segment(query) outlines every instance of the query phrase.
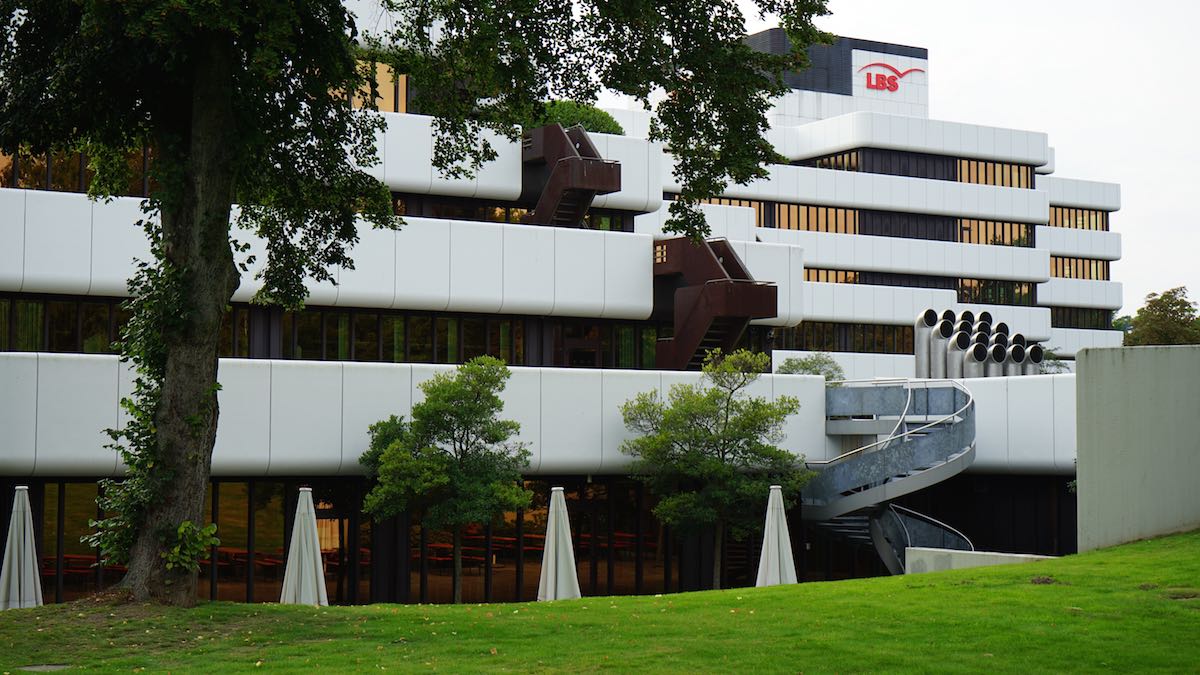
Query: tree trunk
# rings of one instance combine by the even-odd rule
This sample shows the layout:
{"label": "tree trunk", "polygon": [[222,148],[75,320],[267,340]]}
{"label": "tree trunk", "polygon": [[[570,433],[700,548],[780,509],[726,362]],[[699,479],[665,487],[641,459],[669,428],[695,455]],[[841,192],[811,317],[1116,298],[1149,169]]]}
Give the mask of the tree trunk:
{"label": "tree trunk", "polygon": [[208,34],[196,37],[190,109],[183,109],[178,125],[155,139],[167,182],[161,213],[166,264],[180,273],[180,299],[184,321],[165,330],[166,366],[156,418],[158,459],[155,471],[169,472],[170,480],[148,509],[143,526],[131,550],[128,571],[121,585],[131,591],[135,600],[189,606],[196,602],[197,573],[179,569],[167,570],[162,556],[164,537],[172,535],[183,521],[204,524],[203,504],[209,479],[218,418],[217,393],[217,359],[222,316],[239,280],[229,240],[229,222],[235,175],[233,149],[236,130],[232,106],[234,49],[228,35]]}
{"label": "tree trunk", "polygon": [[714,531],[713,565],[712,574],[712,589],[717,590],[722,589],[722,563],[724,536],[724,523],[721,519],[715,522]]}
{"label": "tree trunk", "polygon": [[462,600],[462,533],[461,526],[456,526],[453,531],[453,575],[452,580],[453,604],[461,604]]}

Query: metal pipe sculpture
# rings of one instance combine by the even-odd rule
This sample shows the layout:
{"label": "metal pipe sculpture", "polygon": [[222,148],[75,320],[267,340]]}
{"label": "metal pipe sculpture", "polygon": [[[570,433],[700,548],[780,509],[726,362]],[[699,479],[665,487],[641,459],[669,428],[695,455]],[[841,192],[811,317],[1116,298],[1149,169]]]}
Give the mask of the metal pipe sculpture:
{"label": "metal pipe sculpture", "polygon": [[1015,333],[1010,336],[1010,344],[1018,344],[1024,347],[1028,347],[1028,344],[1023,334],[1019,333]]}
{"label": "metal pipe sculpture", "polygon": [[952,323],[956,322],[956,313],[952,310],[947,309],[942,312],[941,316],[941,320],[948,321]]}
{"label": "metal pipe sculpture", "polygon": [[971,342],[977,344],[981,344],[987,346],[989,342],[990,337],[988,333],[976,332],[971,335]]}
{"label": "metal pipe sculpture", "polygon": [[976,378],[985,376],[985,365],[989,355],[986,345],[975,343],[965,352],[963,362],[963,378]]}
{"label": "metal pipe sculpture", "polygon": [[1010,331],[1009,327],[1006,323],[1001,321],[994,324],[993,329],[993,333],[1001,333],[1007,336],[1009,335]]}
{"label": "metal pipe sculpture", "polygon": [[933,328],[939,321],[939,315],[934,309],[927,309],[917,317],[914,326],[914,354],[915,360],[914,374],[916,378],[930,378],[930,338]]}
{"label": "metal pipe sculpture", "polygon": [[961,379],[963,375],[963,365],[966,351],[972,346],[971,337],[967,332],[959,331],[953,334],[948,343],[946,355],[946,377],[952,379]]}
{"label": "metal pipe sculpture", "polygon": [[976,318],[977,321],[983,321],[989,324],[993,324],[993,318],[989,311],[984,310],[979,313]]}
{"label": "metal pipe sculpture", "polygon": [[973,328],[973,332],[977,333],[981,333],[990,334],[992,332],[992,328],[990,322],[980,320],[975,323]]}
{"label": "metal pipe sculpture", "polygon": [[989,337],[989,346],[998,344],[1005,347],[1009,346],[1009,339],[1007,335],[1003,333],[995,332]]}
{"label": "metal pipe sculpture", "polygon": [[929,347],[930,352],[929,363],[930,370],[929,377],[933,379],[942,379],[946,377],[947,349],[949,340],[954,333],[954,324],[948,320],[941,320],[933,330],[930,338]]}
{"label": "metal pipe sculpture", "polygon": [[1026,358],[1023,367],[1024,375],[1036,375],[1041,373],[1041,364],[1044,359],[1044,350],[1039,344],[1033,344],[1028,347],[1026,351]]}
{"label": "metal pipe sculpture", "polygon": [[1002,377],[1004,374],[1004,363],[1007,355],[1005,347],[997,344],[990,347],[988,351],[988,356],[985,366],[985,377]]}
{"label": "metal pipe sculpture", "polygon": [[1014,344],[1007,347],[1006,360],[1004,366],[1004,372],[1005,376],[1019,376],[1023,374],[1026,355],[1026,351],[1024,347],[1020,345]]}
{"label": "metal pipe sculpture", "polygon": [[964,310],[958,314],[958,319],[960,322],[965,321],[972,325],[976,320],[975,315],[972,311],[968,310]]}

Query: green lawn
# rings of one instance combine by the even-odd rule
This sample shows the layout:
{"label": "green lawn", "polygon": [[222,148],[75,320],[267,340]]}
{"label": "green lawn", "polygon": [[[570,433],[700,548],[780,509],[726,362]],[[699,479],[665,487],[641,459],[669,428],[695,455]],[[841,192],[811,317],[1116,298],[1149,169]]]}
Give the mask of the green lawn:
{"label": "green lawn", "polygon": [[103,670],[195,671],[436,669],[450,672],[504,670],[783,671],[997,671],[1022,672],[1158,670],[1196,672],[1200,667],[1200,531],[1057,560],[1004,567],[912,576],[662,596],[591,598],[571,602],[464,606],[375,606],[324,609],[215,603],[184,611],[88,602],[0,613],[0,671],[33,664],[65,664]]}

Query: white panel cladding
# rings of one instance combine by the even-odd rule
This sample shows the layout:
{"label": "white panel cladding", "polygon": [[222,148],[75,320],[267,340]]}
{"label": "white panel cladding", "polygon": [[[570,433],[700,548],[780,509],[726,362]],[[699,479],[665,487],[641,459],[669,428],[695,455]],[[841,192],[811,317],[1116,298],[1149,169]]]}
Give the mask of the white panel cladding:
{"label": "white panel cladding", "polygon": [[[603,233],[576,229],[554,228],[555,248],[553,296],[555,301],[551,314],[562,316],[602,316],[604,312],[605,286],[605,249],[602,241]],[[645,247],[648,254],[652,254],[649,241]]]}
{"label": "white panel cladding", "polygon": [[504,241],[503,230],[487,223],[451,222],[450,227],[450,292],[451,306],[457,311],[484,313],[497,313],[503,303],[503,285]]}
{"label": "white panel cladding", "polygon": [[[756,214],[753,208],[707,204],[701,204],[699,207],[710,229],[709,238],[722,238],[734,241],[755,241]],[[664,201],[656,212],[634,216],[635,232],[650,235],[656,239],[666,239],[680,236],[676,234],[664,234],[663,229],[670,216],[669,211],[670,201]]]}
{"label": "white panel cladding", "polygon": [[797,247],[753,242],[735,242],[734,247],[739,253],[752,277],[758,281],[773,282],[777,288],[777,317],[753,321],[756,325],[785,326],[794,326],[803,319],[803,289],[804,281],[803,250]]}
{"label": "white panel cladding", "polygon": [[117,397],[119,363],[114,357],[97,358],[80,355],[55,355],[39,354],[37,372],[37,411],[34,417],[36,428],[36,453],[34,472],[39,475],[69,476],[88,475],[95,471],[103,475],[111,475],[116,469],[117,453],[104,447],[110,441],[104,430],[117,427],[119,406]]}
{"label": "white panel cladding", "polygon": [[[342,440],[345,415],[343,408],[343,363],[310,363],[304,369],[270,367],[270,456],[267,475],[293,476],[308,472],[334,476],[342,469]],[[324,416],[330,418],[328,423],[313,423]],[[372,423],[387,416],[383,414]]]}
{"label": "white panel cladding", "polygon": [[553,311],[554,305],[553,289],[555,280],[555,228],[545,227],[506,227],[502,229],[504,236],[503,259],[503,284],[504,292],[503,303],[500,311],[504,313],[528,313],[536,315],[548,314]]}
{"label": "white panel cladding", "polygon": [[1047,148],[1048,151],[1047,162],[1035,169],[1036,174],[1043,175],[1053,174],[1055,170],[1055,150],[1052,146]]}
{"label": "white panel cladding", "polygon": [[[653,115],[650,111],[640,108],[629,107],[625,108],[601,108],[606,112],[610,114],[622,128],[626,137],[645,139],[649,138],[650,126]],[[631,105],[641,105],[635,103]]]}
{"label": "white panel cladding", "polygon": [[[993,186],[788,165],[771,165],[771,178],[754,181],[746,185],[729,185],[723,193],[724,197],[776,201],[803,204],[919,213],[1015,222],[1046,222],[1048,217],[1048,197],[1046,191]],[[674,160],[668,157],[664,162],[663,190],[677,193],[681,188],[670,172]]]}
{"label": "white panel cladding", "polygon": [[86,196],[44,191],[28,191],[26,198],[22,290],[29,292],[76,294],[87,294],[91,282],[92,205]]}
{"label": "white panel cladding", "polygon": [[384,135],[383,152],[384,159],[383,182],[392,190],[422,194],[428,193],[432,187],[433,167],[433,148],[432,117],[392,113],[382,113],[388,124]]}
{"label": "white panel cladding", "polygon": [[966,278],[986,278],[1040,282],[1049,280],[1049,253],[1045,250],[1028,247],[1000,246],[889,237],[761,228],[756,228],[756,233],[762,241],[803,247],[806,267],[946,276]]}
{"label": "white panel cladding", "polygon": [[[220,414],[212,467],[214,476],[265,476],[269,468],[273,423],[272,415],[273,409],[272,362],[261,360],[236,360],[222,359],[218,371],[218,380],[222,386],[218,396]],[[317,411],[317,417],[294,416],[279,420],[285,426],[312,428],[328,424],[328,411]],[[326,452],[334,453],[335,448],[327,448]]]}
{"label": "white panel cladding", "polygon": [[[473,196],[477,198],[494,199],[508,201],[516,200],[520,197],[522,174],[521,145],[519,141],[511,140],[491,130],[485,130],[482,135],[485,140],[489,142],[497,154],[496,158],[481,167],[476,177],[476,190]],[[407,157],[404,161],[411,161]]]}
{"label": "white panel cladding", "polygon": [[136,198],[115,198],[110,203],[97,202],[92,205],[92,233],[90,257],[90,295],[124,297],[127,293],[127,279],[135,269],[132,259],[149,260],[151,255],[145,232],[135,224],[145,217],[141,209],[141,200]]}
{"label": "white panel cladding", "polygon": [[593,133],[589,134],[602,158],[619,162],[621,166],[621,190],[607,195],[597,195],[593,202],[593,207],[619,209],[646,212],[656,211],[662,203],[661,173],[662,156],[662,144],[635,137]]}
{"label": "white panel cladding", "polygon": [[1050,336],[1045,345],[1060,356],[1074,357],[1081,349],[1097,347],[1119,347],[1123,344],[1124,333],[1119,330],[1106,330],[1059,328],[1053,327]]}
{"label": "white panel cladding", "polygon": [[397,232],[389,229],[376,229],[365,223],[359,223],[359,241],[349,253],[355,265],[354,269],[339,269],[336,305],[347,307],[391,307],[395,299],[397,267],[396,260],[397,250]]}
{"label": "white panel cladding", "polygon": [[[914,355],[896,354],[882,354],[843,352],[827,353],[842,367],[846,380],[860,380],[896,377],[913,377],[915,369]],[[806,358],[821,352],[798,350],[777,350],[772,352],[772,368],[776,371],[787,358]]]}
{"label": "white panel cladding", "polygon": [[996,142],[985,145],[980,142],[981,131],[989,127],[915,117],[860,111],[796,126],[775,127],[766,134],[779,153],[791,160],[811,158],[859,148],[876,148],[1025,164],[1037,166],[1046,163],[1050,156],[1045,133],[1016,130],[994,129]]}
{"label": "white panel cladding", "polygon": [[931,307],[940,309],[951,308],[956,303],[956,293],[950,290],[815,282],[805,282],[803,286],[804,292],[804,319],[812,321],[898,325],[911,325],[919,312]]}
{"label": "white panel cladding", "polygon": [[538,472],[544,474],[572,474],[596,472],[603,463],[604,448],[602,428],[603,410],[602,369],[542,369],[541,376],[542,391],[541,408],[542,449]]}
{"label": "white panel cladding", "polygon": [[[856,102],[876,101],[891,105],[902,105],[908,108],[897,112],[916,117],[928,116],[929,64],[927,59],[855,49],[851,54],[853,98]],[[867,72],[896,78],[896,90],[867,88]],[[885,63],[889,68],[872,64]]]}
{"label": "white panel cladding", "polygon": [[1038,473],[1068,475],[1074,473],[1075,441],[1075,377],[1069,374],[1059,375],[961,379],[976,400],[976,460],[967,472],[984,473]]}
{"label": "white panel cladding", "polygon": [[38,367],[39,355],[34,353],[5,353],[0,356],[0,382],[5,383],[0,388],[0,459],[0,474],[10,476],[32,475],[34,471],[37,444],[38,392]]}
{"label": "white panel cladding", "polygon": [[24,262],[26,213],[25,215],[27,190],[0,189],[0,289],[9,290],[19,290],[22,286],[24,275]]}
{"label": "white panel cladding", "polygon": [[453,223],[420,218],[406,218],[406,224],[397,233],[395,245],[396,249],[395,290],[393,307],[397,308],[441,311],[447,308],[450,298],[450,233]]}
{"label": "white panel cladding", "polygon": [[[367,426],[392,414],[410,416],[412,400],[420,400],[419,383],[453,366],[410,364],[361,364],[225,359],[219,370],[221,414],[213,463],[214,476],[317,476],[362,474],[358,460],[368,443]],[[0,463],[8,474],[113,476],[119,469],[115,453],[102,447],[108,442],[101,430],[117,425],[120,392],[117,357],[105,355],[4,354],[0,356],[0,373],[6,376],[0,419],[4,422]],[[506,389],[504,417],[521,423],[520,441],[528,442],[532,457],[529,474],[622,473],[629,462],[618,447],[626,436],[618,406],[641,390],[664,393],[672,384],[697,381],[697,373],[537,368],[514,368]],[[795,395],[801,399],[800,417],[789,421],[783,447],[817,457],[824,442],[824,390],[818,378],[767,375],[755,388],[766,396]]]}
{"label": "white panel cladding", "polygon": [[1050,205],[1094,209],[1105,211],[1117,211],[1121,208],[1120,189],[1119,184],[1038,175],[1036,179],[1037,191],[1047,194]]}
{"label": "white panel cladding", "polygon": [[1037,248],[1047,250],[1051,255],[1088,258],[1113,261],[1121,258],[1121,235],[1116,232],[1093,231],[1074,228],[1043,226],[1037,226],[1035,238]]}
{"label": "white panel cladding", "polygon": [[1038,284],[1038,304],[1044,306],[1081,307],[1116,310],[1123,306],[1123,285],[1119,282],[1083,279],[1052,278],[1049,282]]}
{"label": "white panel cladding", "polygon": [[1011,333],[1022,333],[1029,341],[1043,341],[1050,338],[1050,312],[1049,308],[1000,305],[995,305],[963,303],[956,303],[948,307],[940,307],[934,306],[935,309],[952,309],[958,313],[968,309],[978,316],[981,311],[988,311],[994,318],[993,327],[996,322],[1003,322],[1008,325]]}
{"label": "white panel cladding", "polygon": [[605,272],[604,277],[604,307],[602,318],[648,318],[652,310],[653,286],[653,264],[651,255],[646,254],[653,246],[646,236],[607,236],[603,238]]}

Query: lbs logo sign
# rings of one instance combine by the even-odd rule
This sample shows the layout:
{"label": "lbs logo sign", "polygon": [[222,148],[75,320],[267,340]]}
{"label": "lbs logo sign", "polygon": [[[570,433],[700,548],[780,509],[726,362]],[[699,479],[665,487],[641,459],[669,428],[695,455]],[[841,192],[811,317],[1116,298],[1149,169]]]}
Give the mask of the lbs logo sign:
{"label": "lbs logo sign", "polygon": [[[859,73],[870,69],[877,69],[866,73],[866,85],[868,89],[894,92],[898,90],[901,79],[913,72],[926,72],[921,68],[911,68],[903,72],[888,64],[880,62],[874,62],[866,65],[859,69]],[[879,69],[885,70],[891,73],[883,72]]]}

